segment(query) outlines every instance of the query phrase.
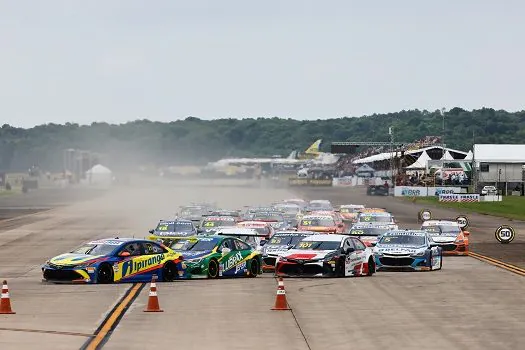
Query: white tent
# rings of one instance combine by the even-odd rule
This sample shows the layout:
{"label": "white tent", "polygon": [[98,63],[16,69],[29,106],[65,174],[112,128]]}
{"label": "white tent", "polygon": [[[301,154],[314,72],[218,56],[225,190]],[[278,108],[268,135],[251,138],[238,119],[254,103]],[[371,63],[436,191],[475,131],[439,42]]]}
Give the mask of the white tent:
{"label": "white tent", "polygon": [[473,159],[473,155],[472,151],[469,151],[464,159],[465,160],[471,160]]}
{"label": "white tent", "polygon": [[441,160],[454,160],[454,159],[448,150],[447,150],[443,156],[442,156]]}
{"label": "white tent", "polygon": [[426,169],[428,160],[431,160],[430,156],[425,152],[427,151],[423,151],[417,160],[412,164],[409,166],[405,168],[408,169]]}
{"label": "white tent", "polygon": [[113,174],[111,170],[99,164],[97,164],[90,169],[86,172],[86,176],[87,180],[90,185],[95,185],[108,186],[112,184]]}

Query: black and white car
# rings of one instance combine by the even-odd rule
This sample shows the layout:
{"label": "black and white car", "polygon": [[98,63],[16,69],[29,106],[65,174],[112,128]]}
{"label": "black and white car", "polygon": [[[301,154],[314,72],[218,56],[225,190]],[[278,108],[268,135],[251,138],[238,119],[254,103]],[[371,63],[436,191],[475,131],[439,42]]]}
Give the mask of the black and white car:
{"label": "black and white car", "polygon": [[275,265],[276,261],[281,255],[285,254],[299,242],[304,238],[319,233],[308,231],[279,231],[274,234],[270,240],[264,243],[262,250],[263,264],[262,268],[264,272],[271,272],[275,271]]}

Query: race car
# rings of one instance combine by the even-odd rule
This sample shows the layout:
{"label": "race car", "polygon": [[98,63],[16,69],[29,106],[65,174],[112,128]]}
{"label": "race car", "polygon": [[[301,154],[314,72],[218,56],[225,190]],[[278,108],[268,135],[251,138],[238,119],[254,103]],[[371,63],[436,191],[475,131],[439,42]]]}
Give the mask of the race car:
{"label": "race car", "polygon": [[434,220],[428,220],[423,222],[421,229],[426,231],[431,236],[433,241],[443,249],[443,255],[468,255],[469,251],[469,238],[470,232],[462,230],[458,223],[454,220]]}
{"label": "race car", "polygon": [[320,199],[318,200],[313,200],[309,201],[305,211],[308,212],[323,210],[333,211],[334,210],[333,206],[329,200],[324,200]]}
{"label": "race car", "polygon": [[187,219],[178,219],[176,220],[160,220],[156,228],[149,230],[150,236],[148,237],[150,240],[161,241],[166,238],[171,237],[180,237],[191,236],[197,234],[197,229],[194,225],[192,221]]}
{"label": "race car", "polygon": [[218,217],[233,217],[236,222],[242,221],[243,220],[241,212],[241,210],[228,210],[221,209],[217,210],[214,210],[210,212],[207,216]]}
{"label": "race car", "polygon": [[238,221],[235,217],[227,216],[205,216],[201,222],[197,230],[198,233],[211,234],[221,227],[234,227]]}
{"label": "race car", "polygon": [[209,235],[211,236],[201,236],[191,237],[184,240],[179,240],[171,246],[172,249],[183,256],[186,268],[183,277],[188,279],[197,278],[239,277],[255,277],[262,273],[262,258],[261,253],[255,250],[247,244],[237,238],[225,236]]}
{"label": "race car", "polygon": [[344,225],[344,221],[342,216],[339,212],[335,211],[314,211],[309,214],[309,215],[314,216],[330,216],[333,218],[337,225],[342,224]]}
{"label": "race car", "polygon": [[286,203],[288,203],[295,204],[299,206],[303,209],[308,205],[308,202],[302,199],[299,199],[296,198],[292,199],[286,199],[281,202]]}
{"label": "race car", "polygon": [[265,233],[260,233],[255,229],[251,228],[229,227],[224,227],[216,230],[214,234],[217,235],[223,235],[237,238],[250,245],[254,249],[260,251],[262,250],[262,247],[267,240]]}
{"label": "race car", "polygon": [[384,225],[372,223],[370,224],[354,224],[346,234],[360,238],[366,246],[375,246],[380,236],[386,232],[391,230],[388,225]]}
{"label": "race car", "polygon": [[275,262],[279,256],[288,252],[292,248],[301,240],[306,237],[317,233],[309,231],[277,231],[271,239],[264,244],[262,250],[262,255],[263,263],[262,267],[264,272],[275,271]]}
{"label": "race car", "polygon": [[406,270],[423,271],[440,270],[442,267],[442,248],[438,246],[426,232],[421,230],[396,230],[384,233],[379,240],[373,250],[375,259],[375,263],[378,271],[383,270]]}
{"label": "race car", "polygon": [[62,254],[50,259],[42,266],[43,280],[58,283],[97,283],[104,284],[116,282],[146,282],[151,280],[153,273],[157,275],[160,281],[171,281],[181,278],[184,274],[184,265],[181,255],[161,244],[147,240],[131,238],[120,238],[116,237],[88,242],[66,254]]}
{"label": "race car", "polygon": [[256,212],[251,215],[251,221],[259,221],[268,223],[275,229],[287,229],[289,226],[288,221],[286,220],[281,212],[273,210],[274,211],[260,211]]}
{"label": "race car", "polygon": [[270,212],[276,210],[272,207],[274,206],[263,206],[265,207],[260,206],[258,207],[245,207],[247,208],[244,214],[243,215],[243,221],[252,220],[255,213],[260,212]]}
{"label": "race car", "polygon": [[388,196],[389,194],[389,187],[382,185],[369,185],[367,188],[367,195],[372,196]]}
{"label": "race car", "polygon": [[292,227],[297,225],[297,221],[300,219],[302,212],[301,208],[299,205],[291,203],[279,203],[274,206],[274,209],[281,212],[288,223]]}
{"label": "race car", "polygon": [[374,223],[378,224],[387,225],[392,230],[397,230],[398,227],[392,214],[387,212],[378,212],[376,213],[359,213],[356,219],[356,224],[365,224]]}
{"label": "race car", "polygon": [[269,223],[262,221],[241,221],[236,224],[237,227],[254,229],[255,230],[259,233],[263,235],[264,235],[265,239],[268,240],[272,237],[275,232],[275,230]]}
{"label": "race car", "polygon": [[209,215],[212,210],[210,207],[203,205],[188,205],[186,206],[181,206],[178,216],[184,219],[191,220],[194,224],[198,224],[202,219],[204,215]]}
{"label": "race car", "polygon": [[349,204],[347,205],[341,205],[339,208],[339,212],[343,218],[344,221],[351,221],[355,218],[357,217],[358,211],[359,209],[363,209],[366,208],[362,205],[359,205]]}
{"label": "race car", "polygon": [[376,271],[372,251],[371,249],[366,247],[358,238],[341,235],[330,235],[316,234],[304,238],[299,242],[291,250],[277,258],[275,269],[276,276],[333,277],[370,276]]}
{"label": "race car", "polygon": [[322,233],[331,233],[335,234],[339,233],[343,233],[344,229],[343,223],[337,224],[332,216],[313,216],[307,215],[302,218],[298,224],[297,231],[312,231]]}

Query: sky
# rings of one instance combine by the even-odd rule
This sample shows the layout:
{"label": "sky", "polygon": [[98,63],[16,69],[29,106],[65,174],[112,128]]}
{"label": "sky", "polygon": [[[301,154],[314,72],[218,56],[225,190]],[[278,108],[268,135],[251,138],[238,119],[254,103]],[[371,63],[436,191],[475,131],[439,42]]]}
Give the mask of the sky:
{"label": "sky", "polygon": [[424,1],[416,0],[339,1],[287,0],[248,1],[244,0],[101,0],[79,1],[57,0],[0,0],[0,124],[28,127],[41,124],[73,122],[83,124],[95,122],[121,123],[138,119],[170,121],[192,116],[204,119],[226,118],[277,117],[300,119],[321,119],[394,112],[406,109],[433,110],[458,106],[469,110],[484,107],[514,111],[524,109],[525,98],[525,20],[525,1],[457,0]]}

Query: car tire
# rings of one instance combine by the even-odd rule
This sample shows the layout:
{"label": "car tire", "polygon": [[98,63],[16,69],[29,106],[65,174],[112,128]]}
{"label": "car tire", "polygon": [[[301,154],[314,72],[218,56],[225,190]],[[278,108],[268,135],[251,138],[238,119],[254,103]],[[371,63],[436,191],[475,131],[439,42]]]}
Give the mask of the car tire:
{"label": "car tire", "polygon": [[374,258],[371,256],[368,261],[368,271],[367,276],[371,276],[376,272],[376,268]]}
{"label": "car tire", "polygon": [[97,283],[102,284],[109,284],[114,282],[114,273],[112,268],[111,265],[107,264],[101,264],[97,271]]}
{"label": "car tire", "polygon": [[256,278],[260,271],[259,261],[257,259],[253,259],[250,263],[249,277]]}
{"label": "car tire", "polygon": [[166,282],[170,282],[174,281],[177,276],[177,269],[176,265],[173,262],[170,261],[166,262],[162,268],[162,273],[163,281]]}
{"label": "car tire", "polygon": [[213,259],[212,258],[208,264],[208,278],[214,279],[219,277],[219,265],[217,260]]}
{"label": "car tire", "polygon": [[336,277],[340,278],[345,277],[345,259],[346,258],[342,257],[340,258],[339,258],[336,264],[335,277]]}

